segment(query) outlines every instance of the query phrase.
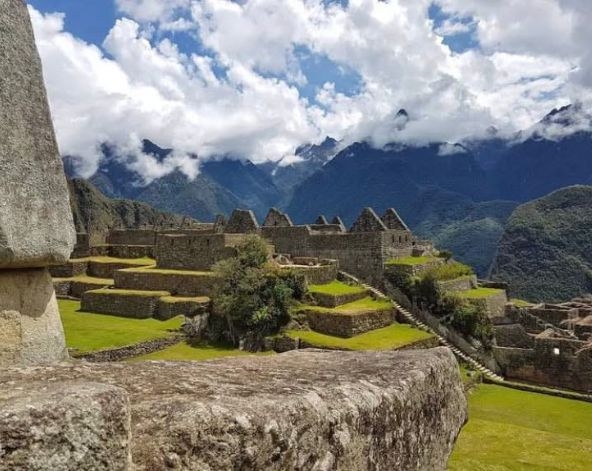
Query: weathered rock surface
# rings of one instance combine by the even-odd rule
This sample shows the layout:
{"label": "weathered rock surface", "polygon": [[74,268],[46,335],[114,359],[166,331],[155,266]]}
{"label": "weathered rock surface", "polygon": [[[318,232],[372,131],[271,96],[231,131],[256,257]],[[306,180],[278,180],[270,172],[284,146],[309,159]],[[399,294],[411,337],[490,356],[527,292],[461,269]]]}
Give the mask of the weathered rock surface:
{"label": "weathered rock surface", "polygon": [[0,268],[38,267],[66,262],[73,248],[75,236],[66,183],[53,129],[42,74],[41,64],[36,47],[25,1],[19,0],[0,0],[0,179]]}
{"label": "weathered rock surface", "polygon": [[64,360],[67,356],[64,334],[53,286],[48,270],[44,268],[38,269],[0,270],[0,367],[10,365],[30,365],[57,362]]}
{"label": "weathered rock surface", "polygon": [[[448,349],[437,349],[408,352],[333,352],[308,350],[267,357],[238,358],[196,363],[155,362],[128,364],[88,364],[62,365],[49,368],[8,369],[0,371],[0,383],[30,391],[29,382],[94,381],[116,386],[126,390],[130,397],[132,420],[132,456],[135,469],[155,471],[168,469],[199,470],[444,470],[455,439],[466,419],[466,402],[456,361]],[[46,433],[55,433],[53,417],[49,417],[45,426],[41,416],[37,440],[43,441]],[[5,422],[0,425],[0,442],[4,442],[10,431]],[[5,399],[0,402],[0,410],[10,406]],[[106,463],[101,469],[119,469]],[[57,469],[48,461],[47,467],[37,469]],[[26,401],[28,393],[22,391],[21,400]],[[60,469],[86,469],[81,466]]]}
{"label": "weathered rock surface", "polygon": [[130,469],[130,411],[126,392],[122,389],[107,385],[88,382],[46,383],[32,382],[27,384],[25,390],[15,387],[1,387],[0,392],[0,471],[11,471],[74,470],[81,471],[115,470],[120,471]]}

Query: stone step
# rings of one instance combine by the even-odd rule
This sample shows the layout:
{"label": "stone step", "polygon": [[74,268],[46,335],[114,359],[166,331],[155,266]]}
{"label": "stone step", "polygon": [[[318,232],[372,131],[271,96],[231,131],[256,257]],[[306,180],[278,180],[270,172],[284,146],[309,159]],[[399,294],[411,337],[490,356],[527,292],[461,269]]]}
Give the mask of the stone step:
{"label": "stone step", "polygon": [[209,314],[212,300],[208,297],[184,297],[166,296],[159,299],[157,315],[155,317],[161,320],[167,320],[182,315],[189,318]]}

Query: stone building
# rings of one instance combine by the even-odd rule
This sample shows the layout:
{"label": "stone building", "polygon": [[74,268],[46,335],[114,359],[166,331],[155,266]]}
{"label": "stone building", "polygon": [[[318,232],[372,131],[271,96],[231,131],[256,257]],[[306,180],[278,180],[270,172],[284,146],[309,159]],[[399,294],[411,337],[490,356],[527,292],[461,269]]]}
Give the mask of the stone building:
{"label": "stone building", "polygon": [[[336,260],[340,268],[370,282],[380,282],[387,259],[411,255],[418,246],[416,238],[395,211],[390,208],[381,218],[370,208],[365,208],[348,232],[337,216],[330,224],[325,217],[319,217],[314,224],[294,225],[289,216],[276,209],[271,208],[261,227],[251,211],[235,209],[222,231],[211,226],[200,231],[161,232],[155,236],[156,245],[155,254],[159,268],[195,270],[208,270],[216,261],[233,256],[235,247],[241,243],[248,234],[257,234],[267,240],[277,254],[285,255],[289,259],[313,258],[318,262],[325,260]],[[112,235],[108,238],[122,242],[123,232],[116,237]],[[138,231],[128,231],[130,236]]]}

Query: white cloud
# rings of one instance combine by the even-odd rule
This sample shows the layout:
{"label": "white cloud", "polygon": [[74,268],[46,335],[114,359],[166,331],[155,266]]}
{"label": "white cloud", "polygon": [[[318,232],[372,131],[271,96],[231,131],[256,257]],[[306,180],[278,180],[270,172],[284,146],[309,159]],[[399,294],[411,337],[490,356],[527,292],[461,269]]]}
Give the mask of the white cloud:
{"label": "white cloud", "polygon": [[[406,143],[455,142],[466,138],[484,136],[493,124],[504,136],[532,126],[551,109],[575,101],[592,102],[592,29],[588,27],[592,20],[588,0],[436,0],[449,16],[435,31],[427,12],[433,0],[350,0],[346,5],[316,0],[115,0],[119,10],[130,17],[117,20],[100,48],[77,39],[64,30],[63,17],[31,10],[62,153],[83,155],[86,173],[94,171],[98,157],[97,146],[106,141],[139,155],[135,165],[148,181],[177,167],[193,176],[198,164],[188,154],[197,153],[201,159],[229,153],[258,162],[270,160],[290,162],[297,145],[312,141],[319,142],[327,135],[349,142],[367,138],[378,147],[394,140]],[[315,103],[301,97],[298,88],[309,80],[296,53],[302,47],[360,75],[362,88],[352,96],[338,91],[340,87],[328,80],[317,92]],[[443,41],[443,37],[473,30],[481,48],[455,54]],[[162,164],[138,153],[139,135],[177,152]],[[161,34],[173,30],[187,30],[201,41],[202,55],[181,52],[171,35]],[[409,112],[410,120],[402,125],[396,112],[403,107]]]}

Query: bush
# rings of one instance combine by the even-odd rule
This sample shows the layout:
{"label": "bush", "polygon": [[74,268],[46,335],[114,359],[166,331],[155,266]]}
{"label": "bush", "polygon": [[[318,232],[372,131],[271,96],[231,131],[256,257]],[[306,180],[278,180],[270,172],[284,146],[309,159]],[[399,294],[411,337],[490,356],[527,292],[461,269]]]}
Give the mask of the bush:
{"label": "bush", "polygon": [[480,305],[477,305],[463,301],[454,311],[449,324],[465,336],[470,336],[480,341],[486,349],[491,347],[494,334],[493,326],[484,307]]}
{"label": "bush", "polygon": [[451,251],[445,250],[440,250],[437,256],[440,258],[443,258],[447,262],[451,259],[453,255]]}
{"label": "bush", "polygon": [[426,271],[424,276],[430,276],[439,281],[450,280],[465,276],[469,276],[474,275],[473,269],[471,267],[458,262],[450,262],[445,264],[434,267]]}
{"label": "bush", "polygon": [[283,272],[268,264],[268,248],[264,241],[256,236],[251,236],[237,248],[238,252],[235,257],[222,261],[215,265],[214,270],[220,277],[221,281],[213,297],[214,314],[211,324],[211,332],[215,340],[225,340],[236,346],[243,344],[246,349],[253,350],[260,349],[266,336],[277,333],[281,327],[290,320],[289,311],[295,294],[299,296],[306,291],[306,282],[295,273]]}

